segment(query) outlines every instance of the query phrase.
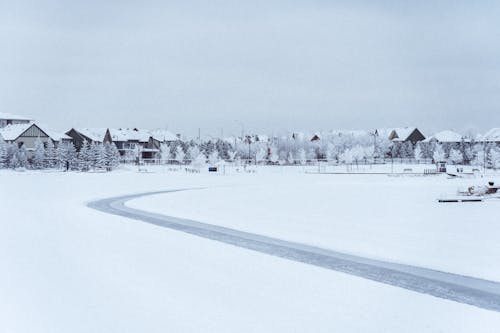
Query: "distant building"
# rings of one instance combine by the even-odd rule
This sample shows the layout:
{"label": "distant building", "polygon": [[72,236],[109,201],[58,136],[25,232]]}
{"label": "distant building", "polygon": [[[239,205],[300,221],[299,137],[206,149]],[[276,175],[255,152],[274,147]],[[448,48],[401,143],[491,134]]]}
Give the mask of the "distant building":
{"label": "distant building", "polygon": [[159,157],[160,149],[162,143],[171,143],[180,139],[177,136],[166,130],[156,130],[152,131],[133,128],[121,128],[117,129],[107,128],[73,128],[65,133],[73,139],[78,152],[86,140],[89,144],[110,142],[115,144],[121,156],[135,156],[139,153],[141,158],[146,159],[154,159]]}
{"label": "distant building", "polygon": [[8,125],[27,124],[33,121],[31,118],[23,116],[15,115],[8,113],[4,113],[0,112],[0,128],[4,128]]}
{"label": "distant building", "polygon": [[320,135],[318,134],[314,134],[312,138],[309,140],[312,142],[316,142],[321,140]]}
{"label": "distant building", "polygon": [[18,147],[23,147],[28,151],[34,151],[36,139],[40,139],[45,145],[50,141],[56,146],[61,142],[71,142],[72,140],[70,137],[60,133],[43,129],[38,124],[27,122],[29,123],[11,124],[0,129],[0,135],[6,143],[10,143],[17,144]]}
{"label": "distant building", "polygon": [[[85,140],[90,144],[94,142],[99,143],[103,143],[108,130],[105,128],[73,128],[65,133],[67,136],[71,137],[77,150],[79,152]],[[108,142],[112,139],[108,138]]]}
{"label": "distant building", "polygon": [[465,142],[470,143],[471,141],[470,139],[466,138],[460,134],[456,132],[450,130],[446,130],[444,131],[438,132],[422,141],[424,143],[430,143],[434,142],[437,143],[456,144],[460,144],[461,142]]}
{"label": "distant building", "polygon": [[414,145],[418,142],[425,140],[425,137],[419,129],[415,127],[406,127],[404,128],[396,128],[391,131],[389,135],[388,139],[394,142],[410,142]]}
{"label": "distant building", "polygon": [[500,128],[492,128],[492,129],[485,133],[480,139],[481,142],[489,143],[493,143],[497,145],[500,145]]}

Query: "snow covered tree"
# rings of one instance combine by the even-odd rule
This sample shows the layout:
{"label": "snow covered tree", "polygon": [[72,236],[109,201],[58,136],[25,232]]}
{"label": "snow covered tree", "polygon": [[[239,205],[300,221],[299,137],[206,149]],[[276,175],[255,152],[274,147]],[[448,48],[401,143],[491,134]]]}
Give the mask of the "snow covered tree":
{"label": "snow covered tree", "polygon": [[185,156],[185,153],[181,145],[180,145],[176,147],[175,159],[179,164],[183,164]]}
{"label": "snow covered tree", "polygon": [[211,165],[215,165],[218,164],[219,160],[220,160],[219,157],[218,153],[215,149],[209,156],[209,162]]}
{"label": "snow covered tree", "polygon": [[119,151],[117,147],[113,142],[111,145],[112,156],[111,161],[111,165],[112,169],[116,169],[119,166],[120,162],[120,158],[121,156]]}
{"label": "snow covered tree", "polygon": [[354,160],[354,157],[352,152],[351,149],[348,148],[340,154],[339,158],[340,162],[344,163],[345,164],[352,164]]}
{"label": "snow covered tree", "polygon": [[258,163],[260,163],[266,160],[267,154],[265,149],[261,147],[257,152],[255,156],[257,164]]}
{"label": "snow covered tree", "polygon": [[71,143],[66,143],[60,142],[56,150],[57,152],[57,158],[59,167],[65,169],[63,170],[68,170],[72,169],[73,170],[78,169],[79,164],[78,157],[75,146]]}
{"label": "snow covered tree", "polygon": [[16,165],[15,168],[27,168],[28,166],[28,160],[26,148],[23,146],[21,146],[16,152],[14,157],[16,161]]}
{"label": "snow covered tree", "polygon": [[89,171],[92,165],[92,156],[91,147],[88,142],[87,140],[84,140],[79,153],[78,152],[79,165],[79,169],[82,171]]}
{"label": "snow covered tree", "polygon": [[401,145],[399,143],[395,142],[391,145],[390,152],[391,158],[395,158],[400,157],[400,151]]}
{"label": "snow covered tree", "polygon": [[470,142],[465,142],[465,140],[463,137],[462,140],[460,143],[459,147],[459,151],[461,152],[463,159],[463,163],[465,164],[469,164],[472,160],[474,156],[473,153]]}
{"label": "snow covered tree", "polygon": [[417,143],[417,144],[414,150],[414,156],[413,156],[416,161],[418,161],[422,160],[423,156],[422,155],[422,148],[420,143]]}
{"label": "snow covered tree", "polygon": [[47,168],[55,168],[57,165],[57,155],[56,150],[52,141],[53,140],[49,140],[45,149],[44,163],[44,167]]}
{"label": "snow covered tree", "polygon": [[117,167],[119,163],[119,153],[117,148],[115,144],[113,143],[107,142],[102,146],[103,152],[103,164],[107,171],[110,171]]}
{"label": "snow covered tree", "polygon": [[485,163],[485,155],[484,150],[475,148],[475,155],[472,161],[472,164],[476,166],[484,167]]}
{"label": "snow covered tree", "polygon": [[41,169],[44,168],[45,164],[45,148],[43,143],[40,138],[37,138],[34,143],[34,153],[32,163],[33,168],[37,169]]}
{"label": "snow covered tree", "polygon": [[437,144],[433,153],[433,159],[435,163],[442,161],[445,161],[445,153],[441,144]]}
{"label": "snow covered tree", "polygon": [[490,143],[486,145],[485,153],[486,157],[486,168],[488,168],[490,169],[494,167],[492,152],[493,152],[494,148],[495,147],[493,143]]}
{"label": "snow covered tree", "polygon": [[10,150],[9,167],[14,169],[20,167],[18,156],[19,149],[18,149],[17,145],[11,145]]}
{"label": "snow covered tree", "polygon": [[230,150],[228,151],[228,155],[229,161],[230,161],[234,162],[236,157],[237,153],[235,150]]}
{"label": "snow covered tree", "polygon": [[104,168],[106,164],[105,162],[105,158],[103,146],[104,145],[93,142],[90,147],[91,157],[91,165],[94,170]]}
{"label": "snow covered tree", "polygon": [[297,152],[296,160],[302,165],[306,164],[307,161],[306,154],[305,150],[302,148],[300,148]]}
{"label": "snow covered tree", "polygon": [[453,164],[459,164],[463,162],[463,157],[460,151],[456,149],[451,149],[449,155],[448,161],[452,163]]}
{"label": "snow covered tree", "polygon": [[193,159],[192,158],[191,165],[194,167],[198,168],[202,168],[206,163],[206,158],[204,154],[200,152],[199,152],[197,156]]}
{"label": "snow covered tree", "polygon": [[170,146],[166,143],[162,143],[160,146],[160,148],[161,160],[165,163],[167,163],[171,158]]}
{"label": "snow covered tree", "polygon": [[279,161],[279,156],[277,147],[271,147],[271,154],[269,156],[269,161],[274,164],[277,164]]}
{"label": "snow covered tree", "polygon": [[0,135],[0,169],[8,167],[8,158],[7,145]]}
{"label": "snow covered tree", "polygon": [[400,150],[400,157],[410,159],[414,157],[414,153],[413,144],[409,141],[407,141],[403,143]]}
{"label": "snow covered tree", "polygon": [[500,149],[497,147],[493,147],[490,152],[491,160],[491,164],[494,169],[499,169],[500,167]]}

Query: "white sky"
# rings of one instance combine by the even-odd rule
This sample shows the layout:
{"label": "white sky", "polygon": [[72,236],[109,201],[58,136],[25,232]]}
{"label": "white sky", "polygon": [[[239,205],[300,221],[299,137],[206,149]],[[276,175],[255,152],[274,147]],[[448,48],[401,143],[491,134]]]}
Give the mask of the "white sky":
{"label": "white sky", "polygon": [[449,128],[464,131],[471,128],[480,131],[500,125],[500,1],[430,1],[424,2],[378,1],[118,1],[75,0],[71,1],[0,1],[0,111],[28,115],[62,130],[75,126],[110,127],[168,127],[174,131],[195,135],[199,127],[205,133],[219,134],[222,127],[225,135],[241,132],[241,126],[260,133],[287,130],[325,130],[335,128],[368,128],[412,125],[430,132]]}

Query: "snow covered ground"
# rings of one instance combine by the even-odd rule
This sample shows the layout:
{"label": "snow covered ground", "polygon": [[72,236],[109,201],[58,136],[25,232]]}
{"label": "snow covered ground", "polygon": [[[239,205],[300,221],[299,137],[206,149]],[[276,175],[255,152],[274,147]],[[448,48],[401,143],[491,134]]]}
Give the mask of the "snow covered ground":
{"label": "snow covered ground", "polygon": [[256,176],[235,186],[219,186],[197,191],[158,195],[135,200],[128,203],[131,207],[204,222],[308,244],[361,256],[424,267],[477,277],[500,281],[500,265],[492,264],[500,261],[500,244],[498,236],[500,229],[500,199],[481,203],[445,204],[435,201],[440,195],[455,194],[458,188],[467,187],[473,184],[484,184],[493,177],[470,179],[447,179],[444,175],[423,177],[408,176],[402,177],[392,177],[384,175],[334,175],[294,174],[286,170],[282,172]]}
{"label": "snow covered ground", "polygon": [[442,178],[371,176],[365,175],[307,175],[298,168],[258,168],[257,173],[187,174],[180,172],[161,172],[161,166],[156,173],[138,173],[133,170],[102,174],[0,171],[0,202],[2,206],[0,227],[0,331],[11,332],[291,332],[360,332],[497,332],[500,328],[500,314],[404,290],[343,274],[277,258],[95,211],[85,207],[85,202],[98,198],[138,192],[191,187],[207,187],[202,190],[149,197],[131,202],[132,206],[279,237],[372,257],[430,267],[500,280],[499,270],[496,266],[500,252],[494,241],[500,227],[496,224],[500,202],[439,206],[434,200],[436,195],[455,189],[466,180],[449,180]]}

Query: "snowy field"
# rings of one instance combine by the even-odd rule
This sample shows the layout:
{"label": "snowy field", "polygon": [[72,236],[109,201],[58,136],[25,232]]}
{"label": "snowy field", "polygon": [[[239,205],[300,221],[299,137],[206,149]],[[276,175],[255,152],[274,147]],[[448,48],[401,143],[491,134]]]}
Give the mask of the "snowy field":
{"label": "snowy field", "polygon": [[91,200],[125,194],[178,188],[201,187],[205,189],[146,197],[129,202],[129,206],[314,245],[373,258],[415,265],[500,281],[500,246],[498,240],[500,202],[438,205],[435,200],[441,194],[456,192],[458,187],[484,183],[487,179],[447,179],[441,176],[421,177],[411,176],[306,174],[302,168],[260,167],[253,173],[200,174],[166,171],[159,167],[150,169],[151,173],[137,173],[135,169],[93,174],[88,173],[26,172],[0,171],[0,201],[2,205],[0,240],[0,331],[13,332],[388,332],[499,332],[500,313],[440,299],[336,272],[281,259],[92,210],[84,205]]}

